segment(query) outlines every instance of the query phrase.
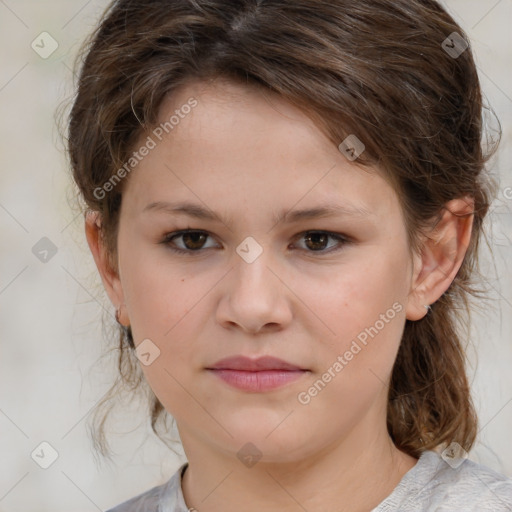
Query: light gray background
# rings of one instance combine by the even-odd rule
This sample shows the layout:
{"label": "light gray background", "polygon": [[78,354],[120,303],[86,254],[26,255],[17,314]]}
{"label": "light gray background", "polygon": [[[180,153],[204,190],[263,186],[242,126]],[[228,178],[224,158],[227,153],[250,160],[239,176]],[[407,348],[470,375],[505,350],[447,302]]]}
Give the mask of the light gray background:
{"label": "light gray background", "polygon": [[[60,0],[0,0],[1,67],[0,72],[0,313],[0,512],[93,511],[107,508],[166,480],[183,461],[151,436],[145,422],[145,411],[134,405],[119,422],[112,439],[117,455],[112,464],[96,462],[86,430],[86,415],[103,394],[112,375],[109,366],[94,365],[105,344],[100,320],[112,313],[86,245],[81,216],[68,205],[73,195],[63,150],[54,120],[55,109],[70,98],[73,90],[71,67],[78,47],[106,6],[106,1]],[[446,5],[471,38],[485,94],[501,120],[504,133],[501,149],[491,168],[502,180],[500,200],[494,204],[488,229],[496,259],[483,265],[493,300],[483,313],[475,314],[472,337],[474,343],[472,384],[481,424],[478,444],[469,457],[512,476],[512,369],[511,317],[512,193],[507,200],[503,192],[512,185],[512,125],[511,34],[512,0],[449,0]],[[59,453],[56,462],[45,471],[31,457],[31,452],[45,440]],[[30,46],[42,31],[48,31],[60,46],[48,59],[42,59]],[[31,251],[42,237],[49,237],[59,250],[49,262],[43,264]],[[49,457],[48,448],[36,452]]]}

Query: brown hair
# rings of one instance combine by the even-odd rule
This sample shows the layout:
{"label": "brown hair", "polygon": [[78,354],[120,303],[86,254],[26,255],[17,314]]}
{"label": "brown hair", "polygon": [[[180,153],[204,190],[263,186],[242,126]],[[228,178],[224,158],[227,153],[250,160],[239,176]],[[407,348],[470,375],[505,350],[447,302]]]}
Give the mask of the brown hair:
{"label": "brown hair", "polygon": [[[68,144],[73,176],[89,209],[100,212],[102,235],[113,265],[116,270],[116,241],[123,182],[102,197],[95,193],[130,157],[136,141],[154,127],[162,100],[187,81],[220,77],[273,90],[311,116],[337,146],[350,134],[355,134],[367,147],[357,163],[380,168],[399,193],[412,252],[420,250],[419,235],[433,224],[449,200],[469,195],[475,201],[472,237],[464,261],[451,286],[421,321],[407,321],[390,383],[387,426],[396,447],[417,458],[424,450],[455,441],[468,451],[476,440],[477,422],[465,369],[466,358],[459,328],[469,324],[469,295],[479,296],[472,280],[478,269],[478,246],[484,219],[494,192],[491,181],[484,173],[485,165],[498,146],[482,148],[483,106],[481,90],[468,37],[447,12],[434,0],[117,0],[110,4],[101,22],[84,46],[77,92],[69,120]],[[118,350],[119,377],[102,405],[109,403],[124,386],[134,392],[144,381],[134,353],[131,330],[121,328]],[[158,399],[149,392],[151,425],[156,435],[163,436],[158,421],[169,417]],[[97,447],[106,455],[103,415],[96,431]]]}

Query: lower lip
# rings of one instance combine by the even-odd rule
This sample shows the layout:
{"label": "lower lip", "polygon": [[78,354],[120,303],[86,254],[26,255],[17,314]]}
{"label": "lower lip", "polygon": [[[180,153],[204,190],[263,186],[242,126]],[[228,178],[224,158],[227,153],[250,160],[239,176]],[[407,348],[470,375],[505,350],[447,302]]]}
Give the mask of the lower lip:
{"label": "lower lip", "polygon": [[221,369],[223,370],[209,370],[228,384],[236,388],[241,389],[246,391],[261,392],[275,389],[298,379],[307,372],[304,370],[291,371],[281,370],[247,371]]}

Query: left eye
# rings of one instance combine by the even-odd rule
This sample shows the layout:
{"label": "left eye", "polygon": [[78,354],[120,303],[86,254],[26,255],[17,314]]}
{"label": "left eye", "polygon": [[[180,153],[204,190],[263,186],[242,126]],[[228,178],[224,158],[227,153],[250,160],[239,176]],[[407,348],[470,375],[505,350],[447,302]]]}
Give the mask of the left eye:
{"label": "left eye", "polygon": [[[325,251],[326,248],[331,248],[337,244],[333,244],[327,247],[326,245],[329,238],[336,240],[339,246],[348,243],[348,240],[344,237],[340,235],[332,233],[321,231],[307,231],[309,232],[302,233],[299,238],[305,240],[307,247],[312,250],[307,252],[332,252],[330,251]],[[334,250],[341,249],[339,248]]]}
{"label": "left eye", "polygon": [[[204,247],[205,242],[210,236],[207,232],[196,230],[186,230],[168,234],[163,241],[173,252],[188,254],[201,251],[201,249],[212,248],[212,246],[208,247]],[[331,239],[335,240],[339,246],[349,243],[347,238],[338,234],[322,231],[308,231],[300,234],[294,239],[304,239],[307,252],[333,252],[330,250],[326,251],[326,249],[331,249],[336,243],[328,245],[328,240]],[[175,240],[182,239],[182,247],[176,246]],[[338,250],[342,247],[338,248],[333,250]]]}

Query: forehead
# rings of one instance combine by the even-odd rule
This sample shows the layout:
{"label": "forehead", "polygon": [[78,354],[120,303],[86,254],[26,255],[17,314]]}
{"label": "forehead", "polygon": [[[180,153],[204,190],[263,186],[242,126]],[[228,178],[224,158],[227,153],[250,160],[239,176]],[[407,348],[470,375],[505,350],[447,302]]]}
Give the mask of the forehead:
{"label": "forehead", "polygon": [[160,106],[156,130],[160,127],[161,140],[151,134],[157,144],[138,166],[138,170],[129,179],[137,190],[139,212],[151,202],[163,202],[169,200],[207,202],[226,212],[230,206],[245,206],[248,212],[253,205],[270,209],[274,219],[286,208],[296,203],[303,208],[316,208],[319,201],[335,206],[353,206],[374,215],[388,214],[397,198],[377,169],[364,168],[348,160],[305,113],[276,94],[262,88],[242,85],[224,80],[209,82],[190,82],[170,94]]}
{"label": "forehead", "polygon": [[283,146],[293,138],[298,139],[305,137],[311,140],[315,139],[315,143],[319,150],[327,148],[333,144],[326,139],[311,119],[298,108],[279,95],[264,87],[252,83],[240,84],[221,77],[207,82],[192,80],[177,89],[166,97],[159,109],[158,123],[162,126],[175,114],[189,110],[187,104],[193,100],[197,104],[188,115],[181,113],[179,123],[172,130],[172,138],[179,142],[184,139],[196,140],[207,133],[202,142],[207,145],[210,141],[217,143],[226,140],[223,136],[230,132],[230,137],[234,140],[233,131],[237,131],[237,138],[242,138],[246,135],[251,135],[253,144],[265,141],[269,145],[269,138],[265,139],[264,135],[272,132],[272,141],[279,134],[278,140]]}

